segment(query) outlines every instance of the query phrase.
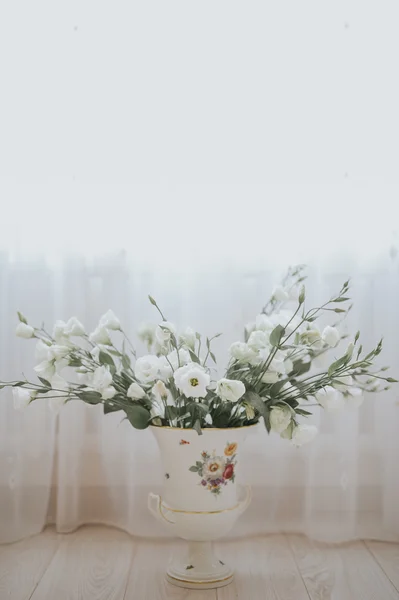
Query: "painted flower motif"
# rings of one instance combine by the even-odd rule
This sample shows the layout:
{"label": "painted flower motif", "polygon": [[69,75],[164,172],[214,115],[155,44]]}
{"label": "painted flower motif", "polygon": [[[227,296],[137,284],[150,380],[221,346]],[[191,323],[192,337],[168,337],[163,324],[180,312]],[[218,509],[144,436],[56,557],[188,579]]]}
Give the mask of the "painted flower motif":
{"label": "painted flower motif", "polygon": [[237,447],[237,443],[229,443],[231,444],[227,444],[226,449],[225,447],[224,454],[227,456],[231,456],[236,453]]}
{"label": "painted flower motif", "polygon": [[200,476],[201,480],[199,484],[216,496],[220,494],[223,486],[227,485],[229,481],[234,483],[235,475],[235,467],[237,463],[236,458],[237,443],[231,443],[227,442],[224,452],[224,456],[217,456],[215,450],[211,453],[204,451],[201,452],[201,460],[195,461],[197,462],[188,469],[192,472],[196,473]]}

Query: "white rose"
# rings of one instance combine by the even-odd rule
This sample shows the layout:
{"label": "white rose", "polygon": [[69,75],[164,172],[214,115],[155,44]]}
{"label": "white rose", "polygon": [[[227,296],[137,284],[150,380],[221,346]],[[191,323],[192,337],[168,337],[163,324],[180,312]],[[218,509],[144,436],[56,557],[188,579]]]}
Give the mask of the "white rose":
{"label": "white rose", "polygon": [[51,379],[51,384],[52,390],[50,393],[51,396],[48,401],[50,409],[54,412],[58,413],[60,409],[65,403],[67,399],[66,394],[68,393],[69,389],[68,383],[59,375],[55,374]]}
{"label": "white rose", "polygon": [[110,330],[119,330],[121,329],[120,322],[119,320],[111,309],[110,309],[100,318],[99,325],[106,328]]}
{"label": "white rose", "polygon": [[54,361],[43,361],[33,369],[36,371],[37,376],[45,379],[49,382],[54,375],[55,375],[56,369],[54,363]]}
{"label": "white rose", "polygon": [[280,284],[273,287],[272,296],[273,297],[278,301],[284,302],[285,301],[289,299],[289,295]]}
{"label": "white rose", "polygon": [[253,359],[256,355],[254,351],[247,344],[243,342],[234,342],[230,347],[229,352],[231,357],[240,362],[248,362]]}
{"label": "white rose", "polygon": [[17,410],[21,410],[27,407],[30,403],[34,397],[31,391],[27,389],[19,387],[12,388],[13,400],[14,408]]}
{"label": "white rose", "polygon": [[159,358],[153,355],[147,355],[137,359],[135,366],[135,372],[136,378],[140,381],[144,383],[148,383],[156,379],[159,371],[160,366],[160,362]]}
{"label": "white rose", "polygon": [[292,413],[291,409],[287,406],[276,406],[271,409],[269,417],[270,421],[270,425],[272,430],[277,433],[281,433],[287,428],[291,421],[292,417]]}
{"label": "white rose", "polygon": [[179,338],[180,342],[189,348],[193,351],[194,351],[196,342],[196,335],[195,331],[191,328],[187,327],[183,333],[181,334]]}
{"label": "white rose", "polygon": [[236,380],[231,380],[223,378],[217,382],[216,391],[217,394],[222,400],[232,402],[236,402],[244,395],[245,391],[245,386],[243,382]]}
{"label": "white rose", "polygon": [[176,329],[175,325],[168,321],[164,321],[159,325],[158,325],[155,331],[155,335],[156,339],[160,345],[163,345],[170,340],[171,335],[176,333]]}
{"label": "white rose", "polygon": [[317,435],[318,431],[317,427],[310,425],[304,424],[300,424],[293,429],[292,436],[292,444],[298,447],[309,442],[313,440],[316,435]]}
{"label": "white rose", "polygon": [[327,411],[333,413],[337,413],[343,409],[345,404],[343,394],[331,386],[326,386],[316,392],[315,397],[318,403]]}
{"label": "white rose", "polygon": [[178,369],[174,373],[174,380],[177,387],[186,397],[201,398],[206,396],[207,392],[207,387],[210,383],[210,377],[201,366],[195,363],[190,363]]}
{"label": "white rose", "polygon": [[352,376],[348,375],[344,376],[341,376],[336,379],[334,379],[333,383],[333,387],[340,391],[344,392],[350,390],[347,390],[347,387],[353,385],[353,380]]}
{"label": "white rose", "polygon": [[265,348],[269,348],[269,334],[263,331],[257,330],[252,332],[248,340],[248,345],[252,350],[256,352],[260,350]]}
{"label": "white rose", "polygon": [[16,335],[19,337],[27,339],[34,337],[34,328],[22,322],[19,322],[16,328]]}
{"label": "white rose", "polygon": [[84,327],[80,321],[75,317],[71,317],[66,324],[65,329],[65,335],[70,336],[83,336],[85,335],[85,331]]}
{"label": "white rose", "polygon": [[128,397],[134,400],[143,398],[146,394],[144,390],[135,382],[133,382],[129,387],[127,391],[127,397]]}
{"label": "white rose", "polygon": [[335,347],[339,341],[340,339],[340,335],[338,331],[335,327],[327,326],[323,329],[322,336],[321,336],[324,343],[331,347]]}
{"label": "white rose", "polygon": [[89,339],[92,343],[97,344],[111,345],[112,343],[107,329],[103,326],[100,325],[90,334]]}
{"label": "white rose", "polygon": [[39,340],[36,345],[35,352],[35,357],[39,362],[43,362],[48,360],[49,358],[49,352],[50,346],[45,343],[41,340]]}
{"label": "white rose", "polygon": [[151,347],[154,342],[154,341],[156,326],[154,323],[145,323],[141,324],[138,330],[138,336],[140,340],[147,344],[148,347]]}
{"label": "white rose", "polygon": [[351,387],[348,391],[348,395],[346,397],[346,404],[351,408],[358,409],[364,400],[363,390],[359,388],[355,387]]}
{"label": "white rose", "polygon": [[268,316],[264,314],[259,314],[256,318],[255,324],[256,326],[256,330],[260,330],[265,331],[270,333],[274,328],[274,324]]}

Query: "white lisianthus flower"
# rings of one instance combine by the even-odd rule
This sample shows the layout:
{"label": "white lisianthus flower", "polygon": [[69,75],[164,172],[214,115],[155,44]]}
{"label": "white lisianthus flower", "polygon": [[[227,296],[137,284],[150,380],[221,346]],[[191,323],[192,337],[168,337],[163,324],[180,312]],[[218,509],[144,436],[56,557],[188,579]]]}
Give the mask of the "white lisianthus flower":
{"label": "white lisianthus flower", "polygon": [[43,361],[33,369],[36,371],[37,376],[47,380],[48,381],[50,381],[53,376],[55,375],[56,369],[54,362],[55,361]]}
{"label": "white lisianthus flower", "polygon": [[141,324],[138,330],[138,336],[140,340],[147,344],[148,347],[151,347],[154,342],[156,326],[156,324],[152,323],[145,323]]}
{"label": "white lisianthus flower", "polygon": [[93,390],[101,394],[103,399],[111,399],[116,393],[115,388],[111,385],[113,380],[112,375],[110,371],[108,366],[101,366],[96,368],[94,372],[89,375],[88,380],[88,386]]}
{"label": "white lisianthus flower", "polygon": [[92,343],[97,344],[111,345],[112,344],[111,339],[110,339],[108,330],[104,327],[104,326],[100,325],[89,335],[89,339]]}
{"label": "white lisianthus flower", "polygon": [[164,321],[158,325],[155,331],[155,335],[156,339],[160,345],[165,345],[165,343],[169,342],[171,335],[176,333],[176,328],[174,324],[168,321]]}
{"label": "white lisianthus flower", "polygon": [[39,362],[43,362],[48,360],[49,358],[49,351],[51,346],[48,345],[41,340],[39,340],[36,345],[35,352],[35,357]]}
{"label": "white lisianthus flower", "polygon": [[71,317],[66,324],[65,329],[65,335],[70,336],[83,336],[85,335],[85,331],[84,327],[80,321],[75,317]]}
{"label": "white lisianthus flower", "polygon": [[64,358],[71,352],[71,348],[66,346],[56,344],[49,347],[47,347],[48,355],[48,360],[52,360],[54,359],[58,361]]}
{"label": "white lisianthus flower", "polygon": [[301,321],[301,317],[295,316],[293,310],[283,309],[278,312],[271,314],[269,317],[274,327],[280,325],[286,329],[286,334],[290,334],[295,328],[299,333],[303,330],[303,325],[300,325]]}
{"label": "white lisianthus flower", "polygon": [[[275,354],[273,359],[268,367],[268,371],[282,374],[286,373],[285,363],[285,359],[286,355],[283,351],[278,350]],[[259,351],[259,356],[258,354],[259,361],[263,363],[269,359],[270,353],[273,348],[269,347],[263,349]]]}
{"label": "white lisianthus flower", "polygon": [[21,410],[27,407],[34,398],[36,394],[30,390],[23,388],[17,387],[12,388],[14,410]]}
{"label": "white lisianthus flower", "polygon": [[180,348],[178,355],[176,349],[171,352],[166,356],[159,357],[160,368],[159,369],[161,378],[165,380],[169,379],[172,375],[173,371],[177,370],[178,368],[187,364],[191,362],[191,358],[188,350],[184,348]]}
{"label": "white lisianthus flower", "polygon": [[50,393],[51,396],[48,401],[50,409],[57,414],[61,408],[65,403],[67,399],[65,396],[69,391],[69,387],[67,382],[62,377],[56,374],[51,378],[51,385],[52,389]]}
{"label": "white lisianthus flower", "polygon": [[292,413],[291,409],[287,406],[276,406],[271,409],[269,417],[270,421],[271,430],[277,433],[281,433],[287,428],[291,421],[292,417]]}
{"label": "white lisianthus flower", "polygon": [[290,358],[286,358],[284,361],[284,371],[287,375],[288,374],[292,371],[293,367],[293,362]]}
{"label": "white lisianthus flower", "polygon": [[338,331],[335,327],[327,326],[326,326],[323,331],[321,336],[324,343],[331,347],[335,347],[338,343],[340,339],[340,335]]}
{"label": "white lisianthus flower", "polygon": [[320,350],[323,345],[323,341],[320,332],[317,327],[313,327],[305,330],[301,334],[301,342],[306,345],[310,346],[314,350]]}
{"label": "white lisianthus flower", "polygon": [[55,323],[53,330],[53,337],[57,343],[63,344],[68,337],[66,333],[67,324],[63,321],[58,319]]}
{"label": "white lisianthus flower", "polygon": [[344,375],[346,376],[341,376],[333,380],[333,387],[341,392],[350,391],[346,388],[353,385],[353,380],[352,376],[348,375]]}
{"label": "white lisianthus flower", "polygon": [[22,322],[19,322],[16,328],[16,335],[19,337],[27,339],[34,337],[34,328],[31,326]]}
{"label": "white lisianthus flower", "polygon": [[255,352],[265,348],[269,348],[269,334],[264,331],[258,330],[252,332],[248,340],[248,346]]}
{"label": "white lisianthus flower", "polygon": [[189,348],[193,351],[194,351],[196,342],[196,336],[195,332],[192,328],[188,327],[187,327],[183,333],[181,334],[179,338],[180,342]]}
{"label": "white lisianthus flower", "polygon": [[235,342],[231,345],[229,350],[230,356],[239,362],[248,362],[255,358],[256,354],[246,343],[237,341],[239,342]]}
{"label": "white lisianthus flower", "polygon": [[251,322],[245,325],[245,331],[248,337],[249,337],[251,333],[257,329],[256,327],[256,323],[255,322]]}
{"label": "white lisianthus flower", "polygon": [[270,333],[274,328],[275,326],[272,321],[267,315],[262,313],[262,314],[257,315],[255,323],[256,327],[256,330],[260,330],[265,331]]}
{"label": "white lisianthus flower", "polygon": [[144,383],[148,383],[155,380],[157,378],[160,366],[160,359],[153,355],[147,355],[137,359],[135,366],[135,375],[138,380]]}
{"label": "white lisianthus flower", "polygon": [[270,384],[274,384],[275,383],[279,380],[279,376],[278,372],[274,371],[267,371],[262,377],[262,382]]}
{"label": "white lisianthus flower", "polygon": [[217,395],[223,400],[235,403],[243,396],[246,390],[243,382],[238,380],[233,380],[222,378],[217,382],[216,391]]}
{"label": "white lisianthus flower", "polygon": [[364,397],[363,390],[359,388],[355,387],[351,387],[351,388],[346,391],[348,391],[348,395],[346,397],[346,402],[347,406],[353,409],[356,409],[360,407],[364,400]]}
{"label": "white lisianthus flower", "polygon": [[284,302],[288,300],[289,299],[289,295],[282,285],[275,285],[272,292],[272,297],[276,299],[278,301]]}
{"label": "white lisianthus flower", "polygon": [[175,402],[170,390],[168,390],[162,380],[158,380],[152,388],[152,393],[158,402],[166,402],[167,405],[171,406],[175,406]]}
{"label": "white lisianthus flower", "polygon": [[315,397],[317,402],[327,411],[333,413],[338,413],[343,409],[345,404],[343,394],[331,386],[326,386],[316,392]]}
{"label": "white lisianthus flower", "polygon": [[299,286],[292,286],[288,291],[289,299],[294,301],[298,301],[301,290],[301,287]]}
{"label": "white lisianthus flower", "polygon": [[129,387],[127,391],[127,397],[128,397],[134,400],[143,398],[146,394],[144,390],[135,382],[133,382]]}
{"label": "white lisianthus flower", "polygon": [[110,309],[100,318],[99,325],[106,328],[106,329],[113,330],[119,330],[121,329],[120,322],[119,320],[111,309]]}
{"label": "white lisianthus flower", "polygon": [[177,387],[186,397],[199,398],[205,397],[207,393],[207,387],[210,383],[210,377],[202,367],[195,363],[190,363],[178,369],[174,373],[174,380]]}
{"label": "white lisianthus flower", "polygon": [[292,437],[292,444],[298,447],[311,441],[312,441],[317,434],[318,430],[316,426],[305,424],[300,424],[293,428]]}

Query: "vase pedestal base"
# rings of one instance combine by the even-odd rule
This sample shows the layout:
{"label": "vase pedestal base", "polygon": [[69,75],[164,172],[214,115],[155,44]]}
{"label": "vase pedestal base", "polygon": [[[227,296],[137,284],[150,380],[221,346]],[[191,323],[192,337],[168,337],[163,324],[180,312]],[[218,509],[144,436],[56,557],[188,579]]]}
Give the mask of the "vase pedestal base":
{"label": "vase pedestal base", "polygon": [[210,589],[222,587],[229,584],[233,581],[234,575],[233,571],[220,560],[214,554],[211,542],[195,541],[189,541],[187,551],[180,557],[174,557],[172,563],[167,571],[166,576],[167,581],[176,586],[191,589]]}

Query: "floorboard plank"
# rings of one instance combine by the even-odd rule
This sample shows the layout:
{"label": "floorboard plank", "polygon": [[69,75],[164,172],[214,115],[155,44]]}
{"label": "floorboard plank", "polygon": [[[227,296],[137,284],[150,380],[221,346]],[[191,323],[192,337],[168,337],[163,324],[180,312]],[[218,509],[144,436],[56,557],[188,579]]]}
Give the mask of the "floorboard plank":
{"label": "floorboard plank", "polygon": [[90,526],[81,528],[76,532],[63,535],[57,551],[43,577],[32,596],[32,600],[123,600],[133,551],[133,538],[124,532],[112,528]]}
{"label": "floorboard plank", "polygon": [[367,541],[365,544],[374,557],[397,590],[399,591],[399,544],[387,542]]}
{"label": "floorboard plank", "polygon": [[399,600],[399,594],[376,562],[361,542],[354,542],[337,546],[318,543],[309,540],[303,536],[295,535],[287,536],[303,579],[308,590],[311,600]]}
{"label": "floorboard plank", "polygon": [[165,574],[169,561],[171,555],[173,551],[179,551],[185,542],[176,540],[140,540],[138,550],[134,557],[124,600],[217,600],[216,590],[188,590],[174,586],[165,581]]}
{"label": "floorboard plank", "polygon": [[243,541],[220,542],[216,546],[216,551],[222,560],[235,569],[235,579],[233,583],[217,591],[219,600],[310,600],[286,539],[281,535],[271,535]]}
{"label": "floorboard plank", "polygon": [[58,548],[59,544],[59,538],[54,529],[48,528],[41,534],[27,538],[19,542],[0,546],[0,598],[10,600],[28,600],[31,596],[42,577]]}

